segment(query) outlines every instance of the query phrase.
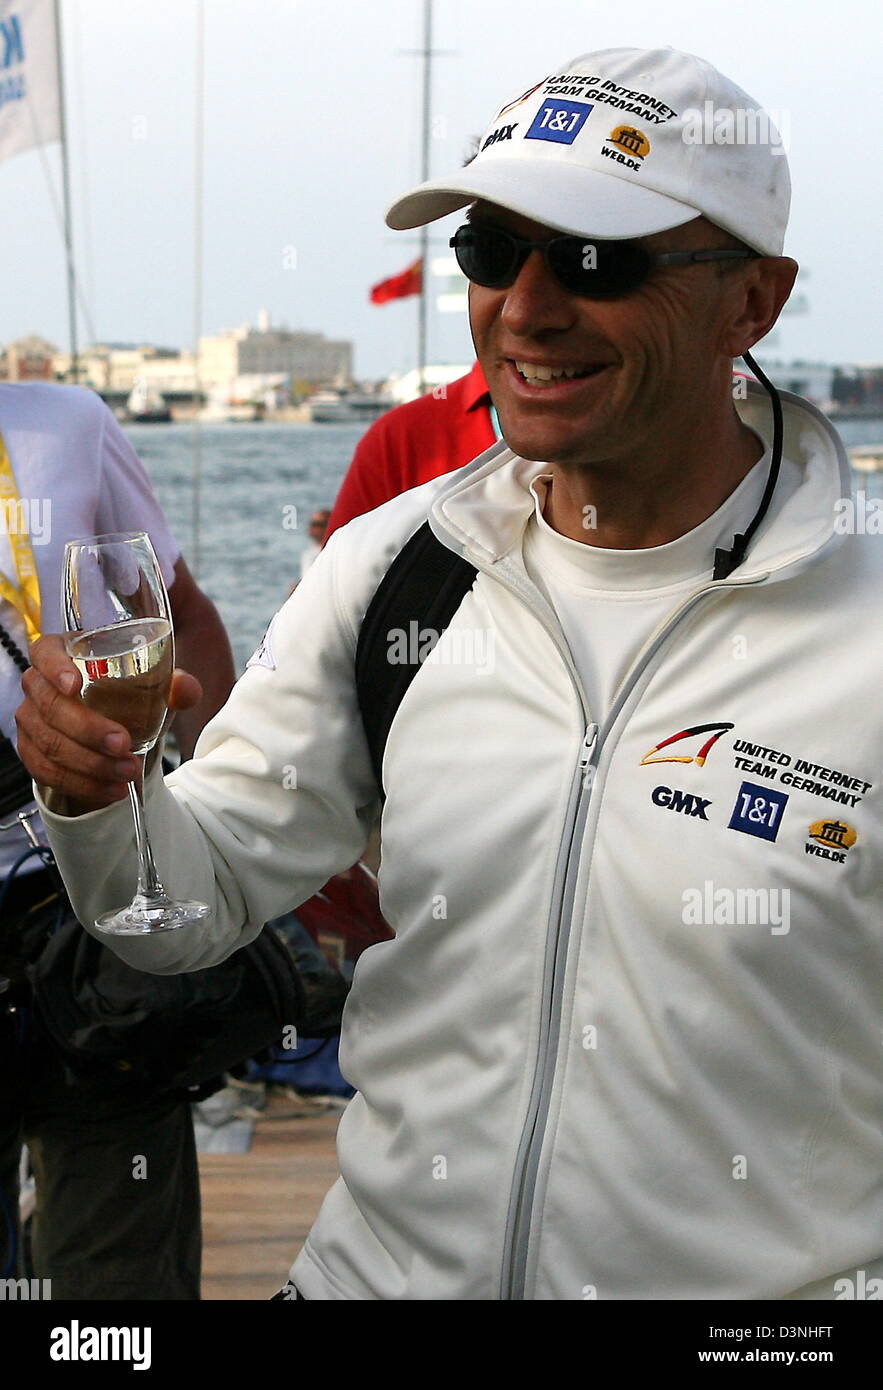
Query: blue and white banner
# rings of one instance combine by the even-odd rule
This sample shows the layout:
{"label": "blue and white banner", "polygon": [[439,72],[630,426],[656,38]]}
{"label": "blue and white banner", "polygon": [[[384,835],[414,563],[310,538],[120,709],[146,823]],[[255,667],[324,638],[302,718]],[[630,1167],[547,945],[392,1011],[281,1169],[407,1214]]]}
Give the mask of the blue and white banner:
{"label": "blue and white banner", "polygon": [[61,139],[55,0],[0,0],[0,162],[35,146]]}

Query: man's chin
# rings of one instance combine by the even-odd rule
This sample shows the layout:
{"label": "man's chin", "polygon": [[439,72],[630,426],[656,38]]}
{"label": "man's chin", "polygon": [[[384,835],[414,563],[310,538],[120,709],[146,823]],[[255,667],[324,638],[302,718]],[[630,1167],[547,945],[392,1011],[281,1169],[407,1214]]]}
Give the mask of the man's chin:
{"label": "man's chin", "polygon": [[578,463],[591,457],[594,434],[574,432],[527,424],[519,420],[513,420],[507,424],[501,413],[500,422],[503,440],[513,453],[526,460],[542,462]]}

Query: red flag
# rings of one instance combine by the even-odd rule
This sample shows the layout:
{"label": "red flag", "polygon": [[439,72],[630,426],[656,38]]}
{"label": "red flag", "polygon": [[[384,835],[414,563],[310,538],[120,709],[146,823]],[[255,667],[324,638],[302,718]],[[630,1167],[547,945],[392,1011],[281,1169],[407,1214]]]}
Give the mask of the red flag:
{"label": "red flag", "polygon": [[396,299],[422,293],[422,259],[418,259],[405,270],[376,284],[370,291],[370,302],[378,305]]}

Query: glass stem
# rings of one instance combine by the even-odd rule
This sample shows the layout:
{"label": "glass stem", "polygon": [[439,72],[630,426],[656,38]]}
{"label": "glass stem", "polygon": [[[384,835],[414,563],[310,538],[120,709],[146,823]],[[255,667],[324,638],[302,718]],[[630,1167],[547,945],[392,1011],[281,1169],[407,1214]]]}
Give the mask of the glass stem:
{"label": "glass stem", "polygon": [[168,901],[166,892],[157,872],[147,830],[143,799],[143,784],[145,757],[140,755],[137,759],[139,770],[135,777],[128,785],[134,820],[139,866],[135,904],[140,906],[158,904]]}

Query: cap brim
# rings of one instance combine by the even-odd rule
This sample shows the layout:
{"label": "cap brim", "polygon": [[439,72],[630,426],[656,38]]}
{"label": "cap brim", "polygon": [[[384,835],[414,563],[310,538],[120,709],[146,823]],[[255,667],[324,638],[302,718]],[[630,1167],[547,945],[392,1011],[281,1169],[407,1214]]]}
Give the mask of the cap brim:
{"label": "cap brim", "polygon": [[480,199],[491,202],[540,223],[565,232],[614,239],[645,236],[683,224],[701,215],[699,210],[626,179],[549,160],[530,162],[509,158],[496,160],[489,158],[474,167],[467,165],[455,179],[433,180],[420,185],[396,200],[387,211],[386,224],[395,231],[418,227],[448,215]]}

